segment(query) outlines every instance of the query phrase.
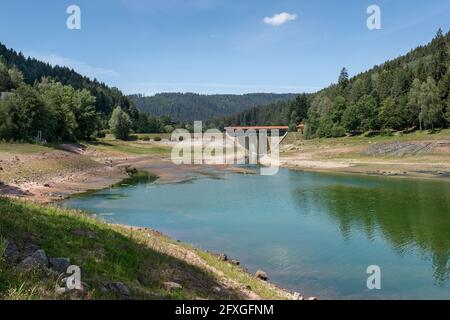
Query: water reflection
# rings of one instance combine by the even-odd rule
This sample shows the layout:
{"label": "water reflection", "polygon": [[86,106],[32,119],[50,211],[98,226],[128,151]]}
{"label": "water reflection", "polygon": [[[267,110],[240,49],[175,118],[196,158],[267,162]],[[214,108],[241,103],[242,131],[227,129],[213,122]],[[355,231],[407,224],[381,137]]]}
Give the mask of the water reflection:
{"label": "water reflection", "polygon": [[411,252],[419,253],[425,259],[431,258],[436,284],[442,286],[450,279],[450,189],[449,184],[424,181],[403,180],[399,181],[390,180],[387,184],[383,179],[377,180],[364,179],[343,183],[341,178],[339,183],[318,185],[314,189],[309,188],[296,188],[295,195],[298,205],[305,213],[305,208],[321,208],[320,212],[324,212],[339,228],[343,238],[348,240],[354,233],[363,233],[369,240],[373,241],[378,233],[388,241],[397,254],[402,256]]}

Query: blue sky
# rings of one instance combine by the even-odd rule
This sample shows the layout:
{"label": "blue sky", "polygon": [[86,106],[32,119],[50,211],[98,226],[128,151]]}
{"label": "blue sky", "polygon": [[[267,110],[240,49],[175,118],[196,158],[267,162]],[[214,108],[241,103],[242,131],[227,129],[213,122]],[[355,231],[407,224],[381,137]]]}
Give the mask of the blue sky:
{"label": "blue sky", "polygon": [[[49,62],[69,66],[84,74],[118,87],[126,93],[189,92],[208,93],[289,92],[314,91],[336,81],[340,69],[345,65],[352,75],[404,53],[417,46],[429,42],[440,26],[446,33],[450,28],[450,2],[446,0],[413,1],[409,0],[316,0],[312,1],[292,0],[45,0],[36,1],[22,0],[9,1],[3,0],[0,12],[0,42],[24,53]],[[73,4],[78,5],[82,11],[81,30],[66,29],[67,7]],[[366,25],[368,5],[376,4],[381,8],[382,30],[369,30]],[[287,13],[275,20],[275,14]]]}

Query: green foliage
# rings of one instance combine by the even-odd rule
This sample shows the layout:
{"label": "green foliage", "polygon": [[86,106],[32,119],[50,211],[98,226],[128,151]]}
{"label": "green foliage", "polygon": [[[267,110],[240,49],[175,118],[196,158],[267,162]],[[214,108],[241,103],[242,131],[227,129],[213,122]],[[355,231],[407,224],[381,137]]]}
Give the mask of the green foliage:
{"label": "green foliage", "polygon": [[78,139],[89,140],[94,133],[100,127],[100,123],[99,119],[98,114],[95,110],[95,103],[96,99],[85,89],[80,91],[76,91],[73,98],[74,108],[74,113],[76,121],[78,125],[75,131],[75,135]]}
{"label": "green foliage", "polygon": [[346,88],[349,83],[349,77],[348,70],[344,67],[341,71],[338,81],[338,84],[339,86],[342,91],[346,89]]}
{"label": "green foliage", "polygon": [[1,59],[0,60],[0,92],[4,92],[9,91],[12,89],[12,82],[7,66],[3,63]]}
{"label": "green foliage", "polygon": [[124,112],[120,106],[119,106],[114,109],[111,118],[109,122],[110,129],[117,139],[126,140],[129,138],[132,123],[130,118],[128,114]]}
{"label": "green foliage", "polygon": [[[6,86],[6,90],[2,90],[2,85],[5,85],[0,66],[0,91],[9,91],[17,87],[17,81],[21,82],[20,77],[27,85],[33,85],[37,82],[39,82],[44,78],[48,78],[56,82],[72,87],[76,90],[86,89],[92,95],[96,98],[95,103],[95,110],[101,115],[103,119],[107,119],[116,105],[121,105],[127,112],[131,106],[130,100],[126,97],[116,88],[110,88],[104,84],[81,75],[70,68],[51,65],[32,58],[27,58],[21,53],[8,48],[0,43],[0,55],[7,67],[12,70],[9,78],[12,84]],[[17,77],[16,71],[20,71],[21,76]]]}
{"label": "green foliage", "polygon": [[173,120],[181,122],[206,121],[239,113],[258,106],[266,105],[270,103],[292,99],[296,96],[292,94],[257,94],[235,95],[202,95],[191,93],[164,93],[147,97],[140,95],[132,95],[130,98],[139,110],[155,117],[170,116]]}
{"label": "green foliage", "polygon": [[1,233],[0,236],[0,264],[4,258],[5,253],[8,245],[8,241],[1,236]]}
{"label": "green foliage", "polygon": [[[207,123],[207,126],[213,128],[222,128],[226,126],[237,125],[247,126],[256,125],[283,125],[287,126],[292,123],[290,117],[292,114],[293,104],[296,103],[292,100],[269,104],[265,106],[256,107],[235,115],[219,118],[211,121]],[[298,112],[295,116],[299,118]],[[309,105],[309,94],[308,97],[308,103]]]}
{"label": "green foliage", "polygon": [[346,101],[344,97],[343,96],[339,96],[335,99],[333,108],[331,112],[331,120],[335,123],[340,123],[343,115],[346,109]]}
{"label": "green foliage", "polygon": [[330,118],[326,118],[321,121],[317,130],[317,136],[320,137],[326,138],[330,138],[332,137],[332,133],[333,123]]}
{"label": "green foliage", "polygon": [[353,104],[344,112],[343,119],[343,125],[349,132],[353,133],[358,132],[360,133],[371,130],[376,130],[378,126],[378,107],[375,98],[369,95],[365,95],[361,97],[357,103]]}
{"label": "green foliage", "polygon": [[439,91],[433,78],[429,77],[426,82],[422,84],[421,88],[421,92],[419,100],[421,105],[420,120],[425,124],[425,128],[430,127],[434,130],[436,125],[438,125],[443,119],[443,113],[444,111],[442,102],[440,98]]}
{"label": "green foliage", "polygon": [[446,105],[445,120],[446,118],[447,123],[450,123],[450,98],[448,98]]}
{"label": "green foliage", "polygon": [[408,100],[406,110],[406,122],[413,126],[419,123],[422,130],[422,121],[419,120],[419,117],[421,109],[421,103],[420,99],[421,91],[421,84],[420,80],[416,78],[413,82],[411,86],[410,90],[408,94]]}
{"label": "green foliage", "polygon": [[342,120],[342,124],[347,131],[348,132],[353,133],[358,131],[360,124],[360,122],[358,116],[358,106],[355,104],[351,104],[346,110],[343,115]]}
{"label": "green foliage", "polygon": [[8,70],[8,72],[11,82],[12,88],[17,88],[22,85],[24,84],[24,78],[22,72],[15,66],[12,67],[12,68]]}
{"label": "green foliage", "polygon": [[10,95],[0,103],[0,117],[1,121],[0,126],[0,138],[8,140],[18,140],[31,141],[37,134],[38,130],[46,127],[48,118],[48,110],[37,91],[31,87],[26,85],[22,85],[17,89],[13,95]]}
{"label": "green foliage", "polygon": [[306,94],[302,94],[298,96],[297,96],[295,100],[293,100],[290,104],[290,118],[289,116],[290,121],[289,126],[291,131],[295,132],[297,130],[297,126],[301,123],[307,118],[307,114],[309,106],[308,97]]}
{"label": "green foliage", "polygon": [[446,40],[441,29],[439,29],[432,43],[433,48],[432,61],[432,68],[434,79],[437,83],[441,80],[447,72],[448,66],[448,45]]}
{"label": "green foliage", "polygon": [[[121,91],[116,88],[111,88],[100,82],[85,77],[66,67],[53,66],[32,58],[25,58],[23,54],[7,48],[0,42],[0,92],[11,92],[25,85],[39,89],[39,93],[48,110],[46,125],[31,131],[42,131],[46,140],[51,141],[72,141],[82,139],[89,139],[98,132],[106,128],[114,106],[120,105],[129,115],[133,122],[133,129],[137,131],[137,123],[139,119],[139,110],[133,106],[129,98],[124,96]],[[4,121],[12,122],[7,126],[22,128],[23,124],[14,122],[10,117]],[[8,132],[7,136],[16,139],[17,134]],[[20,136],[30,136],[28,131]],[[0,110],[0,117],[6,112]],[[6,138],[4,133],[0,138]]]}
{"label": "green foliage", "polygon": [[403,128],[405,121],[403,109],[400,104],[396,102],[394,98],[388,96],[383,102],[380,109],[379,118],[382,129],[392,129],[397,130]]}
{"label": "green foliage", "polygon": [[346,135],[346,131],[344,127],[340,125],[336,124],[334,124],[331,130],[331,137],[336,137],[334,138],[342,137]]}

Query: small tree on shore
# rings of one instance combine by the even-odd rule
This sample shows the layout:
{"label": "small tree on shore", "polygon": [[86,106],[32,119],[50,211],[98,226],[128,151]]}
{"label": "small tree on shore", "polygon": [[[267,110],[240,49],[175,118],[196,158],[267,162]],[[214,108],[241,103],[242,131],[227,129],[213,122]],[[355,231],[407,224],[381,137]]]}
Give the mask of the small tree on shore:
{"label": "small tree on shore", "polygon": [[126,140],[129,138],[130,131],[132,123],[130,118],[128,114],[123,111],[120,106],[119,106],[115,108],[109,121],[109,125],[111,130],[117,139]]}
{"label": "small tree on shore", "polygon": [[436,124],[437,124],[441,121],[443,114],[443,107],[442,102],[439,95],[439,90],[433,78],[429,76],[427,82],[423,83],[421,87],[420,102],[421,108],[421,112],[420,117],[424,122],[426,126],[430,127],[434,130]]}
{"label": "small tree on shore", "polygon": [[407,116],[410,122],[411,123],[415,123],[419,122],[421,132],[423,128],[423,120],[421,110],[421,84],[420,80],[416,78],[413,82],[410,90],[408,94],[408,101],[406,111]]}

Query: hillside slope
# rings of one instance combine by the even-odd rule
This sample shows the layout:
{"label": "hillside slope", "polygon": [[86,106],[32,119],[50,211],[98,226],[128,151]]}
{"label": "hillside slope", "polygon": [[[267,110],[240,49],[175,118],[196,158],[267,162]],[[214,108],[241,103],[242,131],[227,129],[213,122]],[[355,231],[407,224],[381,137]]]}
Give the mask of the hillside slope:
{"label": "hillside slope", "polygon": [[122,93],[119,89],[110,87],[105,84],[100,82],[95,79],[93,80],[80,74],[74,70],[63,66],[53,66],[48,63],[43,62],[31,57],[25,57],[23,53],[8,48],[0,42],[0,62],[4,62],[8,68],[16,67],[23,75],[23,79],[28,85],[32,85],[36,82],[40,82],[42,78],[49,78],[65,85],[69,85],[76,89],[87,89],[96,99],[96,111],[108,116],[115,106],[119,104],[127,110],[130,106],[130,102]]}
{"label": "hillside slope", "polygon": [[235,114],[249,109],[253,107],[265,105],[275,102],[292,99],[297,95],[293,94],[272,94],[260,93],[240,95],[203,95],[191,93],[163,93],[147,97],[140,95],[133,95],[129,96],[139,110],[158,117],[166,115],[170,116],[172,120],[184,122],[191,122],[196,120],[200,120],[204,121],[223,116]]}

